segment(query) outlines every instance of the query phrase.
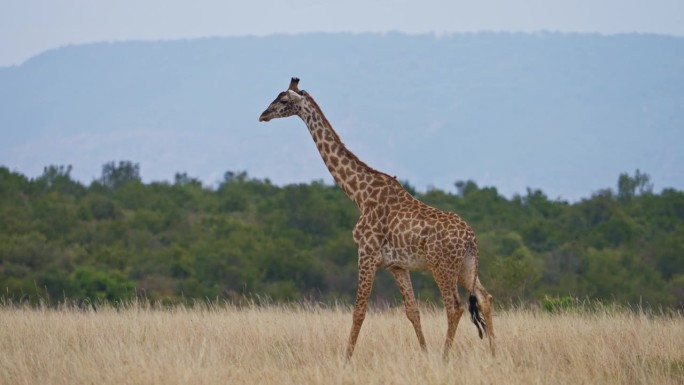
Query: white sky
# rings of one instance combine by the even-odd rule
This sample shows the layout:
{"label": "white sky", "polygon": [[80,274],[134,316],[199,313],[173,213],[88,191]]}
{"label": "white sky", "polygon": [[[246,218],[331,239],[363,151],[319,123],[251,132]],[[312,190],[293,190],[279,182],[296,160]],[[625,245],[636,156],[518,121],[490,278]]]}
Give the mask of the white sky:
{"label": "white sky", "polygon": [[228,0],[0,0],[0,66],[18,65],[28,58],[46,50],[66,45],[101,41],[174,39],[216,36],[265,35],[277,33],[330,32],[374,32],[397,31],[411,33],[444,33],[470,31],[554,31],[610,34],[636,32],[684,36],[684,0],[411,0],[350,0],[342,1],[320,0],[247,0],[239,2]]}

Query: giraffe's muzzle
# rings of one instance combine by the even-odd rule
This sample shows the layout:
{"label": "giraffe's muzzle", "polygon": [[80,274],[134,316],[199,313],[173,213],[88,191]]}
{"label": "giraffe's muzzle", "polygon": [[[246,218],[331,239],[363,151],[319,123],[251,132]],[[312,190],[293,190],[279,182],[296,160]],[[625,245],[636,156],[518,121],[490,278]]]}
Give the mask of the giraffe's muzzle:
{"label": "giraffe's muzzle", "polygon": [[268,111],[265,111],[260,115],[259,120],[261,122],[267,122],[271,120],[271,119],[268,115]]}

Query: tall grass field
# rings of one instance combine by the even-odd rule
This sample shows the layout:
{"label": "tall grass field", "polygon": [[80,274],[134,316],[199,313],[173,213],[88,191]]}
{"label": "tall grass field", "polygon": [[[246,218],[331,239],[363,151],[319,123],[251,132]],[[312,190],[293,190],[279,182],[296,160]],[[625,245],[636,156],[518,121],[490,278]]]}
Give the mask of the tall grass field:
{"label": "tall grass field", "polygon": [[83,308],[66,305],[55,307],[33,307],[6,303],[0,307],[0,384],[260,384],[669,384],[684,384],[684,317],[677,313],[656,314],[637,310],[548,311],[529,309],[498,310],[494,318],[498,350],[493,358],[486,342],[478,338],[476,328],[464,314],[457,331],[456,342],[448,360],[443,360],[442,351],[446,329],[446,316],[442,308],[426,306],[420,309],[429,352],[421,352],[414,332],[401,307],[371,311],[366,318],[354,355],[348,363],[343,356],[351,324],[351,308],[343,306],[290,305],[234,306],[225,304],[167,307],[140,302],[124,305]]}

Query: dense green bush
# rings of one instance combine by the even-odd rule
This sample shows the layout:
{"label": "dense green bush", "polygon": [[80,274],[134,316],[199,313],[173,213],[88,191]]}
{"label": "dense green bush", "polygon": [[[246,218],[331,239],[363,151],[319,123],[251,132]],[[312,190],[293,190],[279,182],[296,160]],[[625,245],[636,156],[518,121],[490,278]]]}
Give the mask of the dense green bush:
{"label": "dense green bush", "polygon": [[[86,186],[70,178],[71,167],[47,166],[42,176],[31,179],[0,166],[0,286],[3,297],[30,299],[43,297],[106,300],[143,295],[150,299],[237,298],[247,295],[267,296],[275,300],[313,299],[327,301],[352,301],[356,290],[356,249],[350,233],[358,217],[357,208],[338,187],[319,182],[275,187],[270,181],[250,178],[245,172],[227,172],[219,185],[211,188],[184,174],[176,174],[174,182],[142,183],[137,163],[106,163],[102,177]],[[522,301],[539,301],[549,312],[566,308],[568,298],[587,298],[626,304],[633,303],[682,307],[684,292],[684,193],[670,188],[654,194],[648,175],[638,172],[633,176],[623,174],[618,177],[617,192],[607,189],[577,203],[549,200],[540,190],[528,190],[526,195],[506,199],[492,187],[479,187],[473,181],[455,182],[455,193],[432,189],[416,197],[439,208],[458,212],[477,231],[481,252],[481,280],[501,305]],[[374,289],[374,300],[384,302],[401,300],[390,275],[380,271]],[[420,300],[439,301],[439,293],[429,274],[413,273],[414,287]]]}

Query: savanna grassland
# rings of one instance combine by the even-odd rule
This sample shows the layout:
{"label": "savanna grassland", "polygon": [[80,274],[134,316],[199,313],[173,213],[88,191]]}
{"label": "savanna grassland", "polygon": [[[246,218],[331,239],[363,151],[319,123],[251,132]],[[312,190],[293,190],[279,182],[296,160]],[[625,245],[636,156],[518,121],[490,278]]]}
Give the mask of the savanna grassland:
{"label": "savanna grassland", "polygon": [[491,356],[484,341],[479,340],[474,326],[463,316],[457,332],[457,341],[448,362],[442,359],[441,350],[446,327],[446,317],[439,307],[425,307],[420,310],[429,350],[427,355],[419,351],[415,335],[401,308],[374,310],[366,318],[355,354],[348,364],[343,353],[351,321],[351,310],[346,306],[326,307],[311,305],[238,306],[210,304],[164,308],[144,303],[135,302],[118,308],[107,305],[85,310],[71,306],[52,308],[5,304],[0,311],[0,383],[7,384],[346,384],[684,384],[684,317],[676,313],[661,314],[604,308],[596,310],[553,313],[527,309],[499,310],[495,316],[498,349],[496,357]]}

